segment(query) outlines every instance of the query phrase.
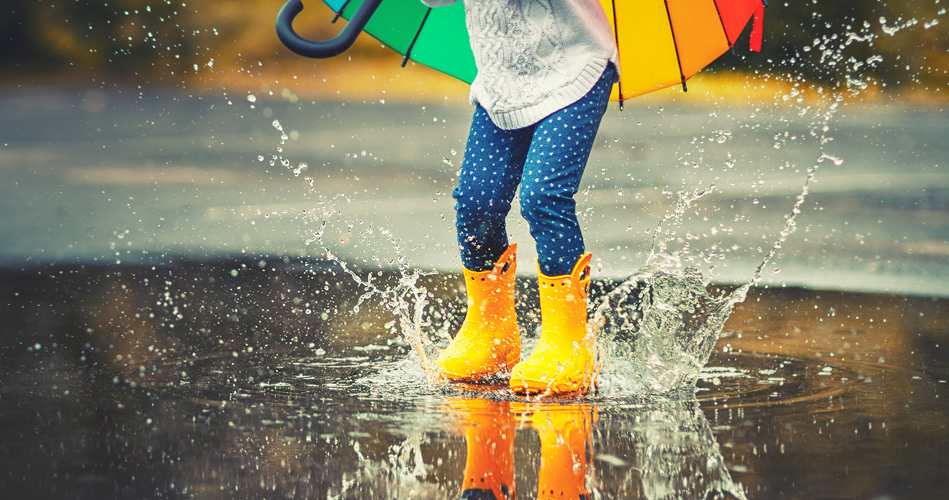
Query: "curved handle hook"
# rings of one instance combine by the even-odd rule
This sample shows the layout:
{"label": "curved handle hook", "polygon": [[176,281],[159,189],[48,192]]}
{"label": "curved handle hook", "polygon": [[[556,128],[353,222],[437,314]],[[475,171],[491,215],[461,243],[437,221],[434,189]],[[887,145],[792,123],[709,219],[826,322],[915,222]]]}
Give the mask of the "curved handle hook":
{"label": "curved handle hook", "polygon": [[293,20],[303,9],[302,0],[290,0],[281,8],[276,20],[276,29],[278,37],[285,46],[298,55],[314,58],[326,58],[338,55],[345,51],[353,44],[383,0],[364,0],[347,24],[337,36],[327,41],[314,41],[303,38],[294,31],[292,27]]}

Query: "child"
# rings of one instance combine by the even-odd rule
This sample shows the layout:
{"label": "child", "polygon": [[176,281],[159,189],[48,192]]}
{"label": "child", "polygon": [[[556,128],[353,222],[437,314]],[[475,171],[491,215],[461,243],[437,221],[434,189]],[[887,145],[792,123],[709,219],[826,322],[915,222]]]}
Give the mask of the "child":
{"label": "child", "polygon": [[[510,388],[521,393],[586,393],[595,382],[593,340],[586,327],[591,254],[585,252],[573,197],[576,193],[614,82],[618,80],[616,43],[609,23],[597,0],[464,0],[466,22],[478,73],[471,86],[470,101],[476,106],[456,190],[457,231],[468,297],[468,315],[454,339],[435,361],[440,374],[449,380],[472,381],[510,370]],[[514,308],[515,245],[508,243],[505,220],[519,186],[521,212],[537,245],[542,329],[541,337],[531,355],[520,363],[520,341]],[[421,0],[431,6],[449,5],[458,0]]]}

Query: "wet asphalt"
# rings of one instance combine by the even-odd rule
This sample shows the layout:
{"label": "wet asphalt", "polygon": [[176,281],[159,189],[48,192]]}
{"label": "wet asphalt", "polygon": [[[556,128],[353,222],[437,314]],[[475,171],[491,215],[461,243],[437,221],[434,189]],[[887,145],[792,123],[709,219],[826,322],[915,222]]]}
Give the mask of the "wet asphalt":
{"label": "wet asphalt", "polygon": [[[0,212],[0,263],[14,267],[55,262],[129,263],[235,255],[319,257],[327,248],[344,259],[392,268],[402,259],[411,268],[457,271],[451,196],[472,110],[464,103],[407,104],[372,102],[289,101],[262,97],[251,103],[244,95],[197,95],[128,87],[6,90],[0,95]],[[667,252],[682,252],[714,282],[746,282],[779,237],[812,168],[818,167],[791,233],[762,274],[762,284],[946,296],[949,273],[949,180],[946,112],[937,106],[924,110],[888,102],[869,104],[853,99],[833,109],[828,102],[777,101],[760,105],[737,103],[687,107],[685,98],[673,102],[633,101],[623,112],[611,107],[603,123],[577,199],[588,250],[593,251],[601,277],[623,278],[644,264],[655,241]],[[512,240],[521,243],[522,263],[533,262],[530,236],[515,207],[510,222]],[[673,217],[684,196],[704,189],[710,192]]]}

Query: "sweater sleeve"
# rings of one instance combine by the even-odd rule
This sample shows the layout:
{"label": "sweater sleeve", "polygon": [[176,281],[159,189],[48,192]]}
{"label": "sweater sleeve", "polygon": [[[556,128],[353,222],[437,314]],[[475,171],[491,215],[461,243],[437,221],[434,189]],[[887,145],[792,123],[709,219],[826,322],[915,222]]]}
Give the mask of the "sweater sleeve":
{"label": "sweater sleeve", "polygon": [[459,0],[421,0],[422,3],[430,7],[439,7],[451,5],[457,2]]}

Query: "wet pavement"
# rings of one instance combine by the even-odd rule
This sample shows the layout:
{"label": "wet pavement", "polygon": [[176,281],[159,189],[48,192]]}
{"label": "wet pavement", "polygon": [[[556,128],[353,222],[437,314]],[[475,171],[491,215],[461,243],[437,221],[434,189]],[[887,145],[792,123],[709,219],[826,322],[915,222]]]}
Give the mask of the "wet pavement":
{"label": "wet pavement", "polygon": [[[336,265],[320,260],[183,260],[169,265],[62,265],[0,274],[0,478],[8,495],[33,498],[456,498],[472,479],[484,489],[515,491],[519,498],[535,498],[539,488],[591,493],[593,498],[938,499],[947,489],[945,444],[949,441],[949,301],[944,299],[796,289],[757,289],[733,312],[693,395],[647,397],[625,392],[616,363],[606,366],[598,394],[584,399],[523,399],[501,389],[429,385],[416,357],[393,324],[396,318],[381,300],[369,299],[353,312],[363,289],[340,275]],[[461,317],[460,301],[458,276],[438,275],[419,281],[431,294],[435,321],[455,326]],[[529,279],[518,282],[521,326],[531,346],[536,294]],[[387,272],[377,277],[380,288],[394,284],[398,277]],[[594,303],[616,284],[599,281]]]}
{"label": "wet pavement", "polygon": [[[0,169],[1,261],[17,267],[21,262],[163,262],[178,256],[260,255],[323,257],[321,245],[305,244],[326,223],[324,244],[347,261],[404,260],[421,269],[457,270],[451,195],[471,113],[466,103],[419,104],[300,101],[295,104],[261,95],[252,104],[245,95],[189,95],[131,88],[95,89],[6,90],[0,97]],[[868,105],[853,97],[840,103],[782,100],[767,104],[709,102],[699,107],[645,99],[607,113],[577,199],[587,247],[595,255],[600,275],[621,279],[641,267],[651,248],[655,228],[681,204],[680,192],[710,191],[686,209],[679,220],[666,223],[663,238],[690,249],[707,276],[718,282],[745,283],[777,238],[811,168],[819,166],[793,233],[762,277],[765,284],[947,296],[949,275],[949,202],[945,111],[938,106],[923,110],[884,102]],[[511,217],[512,240],[530,242],[526,227],[519,217]],[[534,260],[531,245],[521,244],[522,263]],[[371,230],[388,230],[387,239]]]}

